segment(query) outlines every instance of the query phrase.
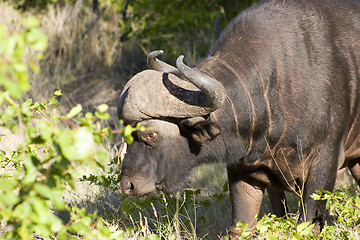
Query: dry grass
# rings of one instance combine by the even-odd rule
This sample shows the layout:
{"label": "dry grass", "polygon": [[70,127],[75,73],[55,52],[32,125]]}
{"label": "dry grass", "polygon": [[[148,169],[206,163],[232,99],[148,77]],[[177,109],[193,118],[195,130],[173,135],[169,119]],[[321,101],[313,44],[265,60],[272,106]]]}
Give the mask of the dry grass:
{"label": "dry grass", "polygon": [[79,78],[86,76],[96,75],[109,72],[112,68],[115,61],[118,57],[121,46],[119,39],[121,35],[116,23],[121,20],[114,15],[111,23],[103,21],[89,9],[84,7],[81,0],[74,5],[67,4],[62,8],[52,5],[47,12],[40,17],[42,25],[41,27],[48,37],[50,44],[45,57],[44,66],[45,64],[44,73],[50,77],[47,81],[58,88]]}
{"label": "dry grass", "polygon": [[[121,41],[122,34],[118,26],[122,19],[121,13],[116,13],[97,15],[89,8],[84,6],[84,1],[79,0],[74,4],[66,4],[62,7],[50,5],[48,10],[36,15],[41,23],[40,29],[48,36],[49,45],[44,55],[44,59],[40,62],[42,73],[30,75],[30,81],[33,89],[27,95],[37,101],[41,101],[47,98],[56,90],[61,89],[63,93],[61,103],[66,110],[78,103],[82,104],[85,109],[92,111],[98,104],[107,103],[110,107],[110,113],[116,120],[116,113],[115,109],[118,96],[123,86],[132,75],[146,66],[146,57],[136,43],[129,41],[125,43]],[[0,2],[0,22],[6,26],[10,32],[17,32],[21,27],[21,19],[30,12],[20,12],[5,3]]]}

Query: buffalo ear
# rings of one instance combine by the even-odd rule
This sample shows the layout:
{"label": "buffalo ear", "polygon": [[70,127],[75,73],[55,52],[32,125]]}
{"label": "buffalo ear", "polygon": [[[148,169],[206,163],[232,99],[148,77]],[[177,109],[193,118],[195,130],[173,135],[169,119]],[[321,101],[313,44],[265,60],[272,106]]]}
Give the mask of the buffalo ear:
{"label": "buffalo ear", "polygon": [[200,144],[213,139],[221,132],[220,126],[219,126],[215,123],[209,120],[207,120],[202,117],[192,117],[194,118],[189,118],[181,121],[180,124],[180,128],[184,131],[188,133],[189,133],[193,140]]}

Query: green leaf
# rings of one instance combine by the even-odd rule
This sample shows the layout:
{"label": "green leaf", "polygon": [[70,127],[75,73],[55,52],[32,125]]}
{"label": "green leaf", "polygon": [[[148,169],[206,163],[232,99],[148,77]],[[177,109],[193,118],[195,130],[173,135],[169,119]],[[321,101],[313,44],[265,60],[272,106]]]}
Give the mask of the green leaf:
{"label": "green leaf", "polygon": [[125,141],[126,139],[127,144],[132,144],[134,140],[134,139],[131,135],[129,136],[125,136]]}
{"label": "green leaf", "polygon": [[266,235],[266,239],[269,240],[276,240],[281,239],[277,237],[276,234],[271,233],[267,233]]}
{"label": "green leaf", "polygon": [[310,224],[310,222],[304,222],[297,226],[296,231],[297,229],[297,231],[301,236],[305,236],[309,234],[315,225],[316,224]]}
{"label": "green leaf", "polygon": [[17,78],[19,82],[19,85],[22,91],[26,91],[30,90],[30,85],[28,81],[28,68],[26,64],[20,62],[13,65],[14,74],[15,72]]}
{"label": "green leaf", "polygon": [[155,234],[152,234],[148,236],[149,240],[158,240],[161,238]]}
{"label": "green leaf", "polygon": [[245,230],[249,229],[249,225],[242,221],[239,221],[236,225],[236,229],[241,230]]}
{"label": "green leaf", "polygon": [[40,72],[40,66],[35,62],[31,60],[29,60],[28,64],[30,68],[32,71],[32,72],[36,73],[36,74]]}
{"label": "green leaf", "polygon": [[269,228],[269,224],[264,224],[264,222],[260,221],[259,221],[256,226],[256,229],[261,233],[265,233]]}
{"label": "green leaf", "polygon": [[33,99],[28,99],[22,104],[22,108],[25,109],[30,108],[31,105],[33,101],[31,100]]}
{"label": "green leaf", "polygon": [[23,25],[28,28],[34,28],[38,27],[40,23],[38,19],[35,17],[31,15],[23,19]]}
{"label": "green leaf", "polygon": [[224,193],[229,191],[229,185],[227,180],[223,186],[223,190],[222,190]]}
{"label": "green leaf", "polygon": [[73,159],[76,160],[84,160],[88,158],[93,152],[94,143],[94,138],[92,132],[89,128],[86,127],[82,127],[77,130],[76,130],[74,138],[74,146],[73,144],[74,150],[74,154]]}
{"label": "green leaf", "polygon": [[321,196],[319,194],[313,193],[310,197],[314,199],[315,200],[321,200]]}
{"label": "green leaf", "polygon": [[20,200],[20,198],[13,192],[7,192],[0,195],[0,199],[6,206],[7,204],[7,207],[16,205]]}
{"label": "green leaf", "polygon": [[7,107],[3,113],[2,111],[2,117],[1,115],[2,120],[6,122],[6,121],[10,121],[11,120],[17,116],[16,109],[14,107],[10,106],[8,108]]}
{"label": "green leaf", "polygon": [[22,180],[22,184],[27,185],[29,185],[35,182],[37,175],[37,168],[35,167],[31,158],[25,160],[24,165],[26,170],[26,174],[24,179]]}
{"label": "green leaf", "polygon": [[7,32],[6,26],[2,24],[0,24],[0,38],[4,38],[6,36]]}
{"label": "green leaf", "polygon": [[0,93],[0,107],[2,105],[5,99],[4,96],[4,94],[1,90]]}
{"label": "green leaf", "polygon": [[38,183],[35,183],[33,186],[33,190],[39,194],[43,198],[51,200],[51,201],[54,205],[55,208],[59,210],[62,209],[64,209],[65,205],[62,199],[62,189],[56,188],[58,189],[51,188],[46,185]]}
{"label": "green leaf", "polygon": [[61,90],[56,90],[54,93],[55,96],[61,96],[62,94]]}
{"label": "green leaf", "polygon": [[58,232],[56,238],[58,240],[70,240],[70,237],[67,231],[66,230],[62,230]]}
{"label": "green leaf", "polygon": [[42,53],[37,53],[36,55],[36,59],[39,60],[43,60],[44,58],[44,54]]}
{"label": "green leaf", "polygon": [[43,51],[47,48],[48,44],[48,40],[46,36],[41,30],[37,29],[31,29],[31,30],[27,32],[25,36],[27,41],[31,46],[34,50],[39,51]]}
{"label": "green leaf", "polygon": [[90,217],[84,217],[82,218],[77,220],[73,223],[70,226],[70,230],[76,232],[76,233],[81,235],[85,235],[90,231],[89,228],[91,221]]}
{"label": "green leaf", "polygon": [[123,201],[121,207],[121,211],[125,213],[125,214],[129,214],[131,209],[131,207],[130,205],[127,201]]}
{"label": "green leaf", "polygon": [[71,109],[69,113],[65,116],[68,119],[70,119],[79,114],[82,110],[82,106],[79,104],[76,105],[76,106]]}
{"label": "green leaf", "polygon": [[97,151],[96,154],[96,158],[101,164],[105,164],[107,162],[108,158],[108,153],[105,149],[101,149]]}
{"label": "green leaf", "polygon": [[47,199],[51,199],[53,195],[52,193],[52,189],[45,185],[39,183],[35,183],[32,187],[34,191],[38,193],[41,196]]}
{"label": "green leaf", "polygon": [[132,126],[131,125],[127,125],[124,130],[124,136],[126,137],[131,136],[132,132],[134,131]]}
{"label": "green leaf", "polygon": [[49,104],[53,105],[60,106],[60,103],[58,102],[59,101],[53,98],[49,98]]}
{"label": "green leaf", "polygon": [[107,111],[109,107],[108,106],[107,104],[102,104],[98,106],[98,111],[101,113],[103,113]]}
{"label": "green leaf", "polygon": [[19,34],[14,34],[10,36],[5,43],[5,45],[3,53],[6,58],[9,59],[15,60],[16,59],[20,59],[24,56],[25,50],[25,45],[24,38]]}
{"label": "green leaf", "polygon": [[100,113],[102,112],[97,112],[96,110],[95,115],[96,117],[100,119],[107,120],[110,118],[110,114],[106,112]]}
{"label": "green leaf", "polygon": [[88,112],[85,114],[85,118],[89,120],[93,120],[94,119],[94,115],[90,112]]}
{"label": "green leaf", "polygon": [[8,92],[9,92],[11,96],[17,99],[20,99],[22,95],[22,91],[19,84],[16,82],[11,81],[7,80],[3,82],[3,85]]}
{"label": "green leaf", "polygon": [[13,212],[13,216],[21,220],[29,218],[29,217],[32,213],[32,209],[30,204],[29,201],[26,201],[16,206]]}
{"label": "green leaf", "polygon": [[58,133],[58,135],[56,141],[60,147],[61,153],[66,159],[71,160],[74,155],[74,151],[73,144],[74,140],[73,139],[73,133],[72,135],[71,131],[62,131]]}

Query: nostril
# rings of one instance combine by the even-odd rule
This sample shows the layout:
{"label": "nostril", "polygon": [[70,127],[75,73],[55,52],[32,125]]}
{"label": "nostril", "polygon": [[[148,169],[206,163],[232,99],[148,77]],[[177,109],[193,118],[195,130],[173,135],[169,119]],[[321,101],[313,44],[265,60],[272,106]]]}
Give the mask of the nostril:
{"label": "nostril", "polygon": [[126,194],[129,194],[131,190],[135,189],[134,188],[134,186],[131,182],[127,181],[121,181],[120,185],[121,185],[122,192]]}

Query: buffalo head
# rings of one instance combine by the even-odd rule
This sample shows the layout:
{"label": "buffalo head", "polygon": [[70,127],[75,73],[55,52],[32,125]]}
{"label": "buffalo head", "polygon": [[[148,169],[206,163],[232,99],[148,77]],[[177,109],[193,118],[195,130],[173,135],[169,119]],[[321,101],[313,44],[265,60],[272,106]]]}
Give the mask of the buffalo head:
{"label": "buffalo head", "polygon": [[120,97],[118,109],[118,116],[128,124],[134,124],[140,123],[147,129],[143,131],[138,131],[133,134],[135,141],[128,147],[128,151],[122,163],[121,184],[122,191],[129,195],[143,196],[157,189],[170,193],[178,189],[192,168],[204,161],[217,158],[212,154],[201,150],[203,143],[216,137],[220,132],[220,128],[211,118],[210,114],[217,109],[224,103],[226,94],[223,85],[215,79],[208,75],[185,65],[181,55],[177,60],[177,69],[155,58],[163,51],[156,51],[148,54],[148,64],[154,69],[141,72],[134,76],[126,85]]}

